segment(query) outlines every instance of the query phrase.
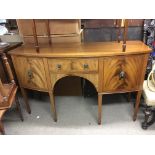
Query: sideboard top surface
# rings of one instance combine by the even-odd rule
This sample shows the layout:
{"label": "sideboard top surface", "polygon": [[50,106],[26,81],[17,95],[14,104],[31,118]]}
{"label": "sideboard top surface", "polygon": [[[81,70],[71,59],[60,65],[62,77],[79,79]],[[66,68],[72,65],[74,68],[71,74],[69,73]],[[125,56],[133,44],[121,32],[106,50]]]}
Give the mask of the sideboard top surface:
{"label": "sideboard top surface", "polygon": [[40,46],[40,50],[38,54],[35,49],[34,45],[24,46],[24,45],[10,52],[11,55],[32,56],[37,57],[81,57],[95,57],[110,56],[121,55],[136,54],[140,54],[147,53],[151,52],[151,49],[141,41],[127,41],[126,46],[126,51],[124,52],[122,52],[122,43],[123,42],[119,43],[115,41],[113,42],[102,42],[82,43],[77,43],[53,44],[50,46],[48,45]]}

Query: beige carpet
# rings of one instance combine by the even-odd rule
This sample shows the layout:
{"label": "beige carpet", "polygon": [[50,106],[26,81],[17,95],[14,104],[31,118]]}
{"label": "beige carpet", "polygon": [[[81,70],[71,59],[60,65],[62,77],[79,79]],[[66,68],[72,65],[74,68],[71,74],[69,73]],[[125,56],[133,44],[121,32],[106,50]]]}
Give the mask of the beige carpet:
{"label": "beige carpet", "polygon": [[[110,134],[155,134],[155,124],[151,126],[148,130],[142,130],[141,125],[144,116],[141,109],[138,115],[137,121],[135,122],[132,121],[133,107],[133,102],[127,102],[125,95],[119,94],[115,95],[107,95],[103,96],[102,117],[102,125],[97,125],[97,98],[95,97],[84,98],[79,96],[56,97],[56,105],[58,117],[58,121],[56,124],[53,120],[51,115],[49,98],[47,95],[43,95],[41,99],[37,97],[29,99],[32,111],[31,115],[27,114],[24,108],[23,109],[24,118],[24,122],[21,122],[18,115],[14,109],[9,110],[5,115],[3,120],[7,135],[8,134],[18,135],[25,134],[23,135],[32,134],[66,134]],[[23,105],[22,97],[20,100]]]}

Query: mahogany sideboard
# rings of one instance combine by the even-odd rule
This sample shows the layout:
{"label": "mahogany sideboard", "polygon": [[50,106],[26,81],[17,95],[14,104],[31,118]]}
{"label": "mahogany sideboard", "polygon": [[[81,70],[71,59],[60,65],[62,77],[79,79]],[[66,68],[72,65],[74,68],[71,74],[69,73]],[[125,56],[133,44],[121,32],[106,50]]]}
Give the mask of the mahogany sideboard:
{"label": "mahogany sideboard", "polygon": [[133,120],[136,120],[137,114],[139,108],[140,100],[146,67],[149,54],[152,50],[141,41],[127,41],[126,45],[126,51],[122,53],[122,43],[114,42],[104,42],[82,43],[55,44],[43,46],[41,46],[38,54],[33,46],[22,46],[10,52],[12,59],[19,83],[21,90],[23,96],[26,104],[27,110],[30,114],[31,111],[28,103],[28,99],[26,95],[25,88],[39,91],[48,92],[50,97],[51,105],[54,116],[54,120],[57,121],[56,107],[54,97],[54,87],[57,81],[64,77],[69,76],[78,76],[84,78],[88,80],[93,84],[96,89],[98,93],[98,124],[101,124],[102,106],[102,95],[105,94],[121,93],[132,92],[137,92],[136,103],[133,116]]}

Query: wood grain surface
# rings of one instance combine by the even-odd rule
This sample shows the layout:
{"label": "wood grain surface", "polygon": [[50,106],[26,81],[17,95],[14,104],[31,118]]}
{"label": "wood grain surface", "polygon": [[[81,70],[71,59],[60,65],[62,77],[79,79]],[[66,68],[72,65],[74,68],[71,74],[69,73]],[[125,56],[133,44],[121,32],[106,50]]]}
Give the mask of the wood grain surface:
{"label": "wood grain surface", "polygon": [[17,49],[11,52],[10,53],[12,57],[14,66],[17,74],[21,89],[28,88],[41,91],[48,92],[51,100],[51,105],[54,116],[55,122],[57,119],[55,102],[53,94],[56,83],[61,79],[68,76],[76,76],[84,78],[88,80],[93,84],[96,89],[98,93],[98,124],[101,124],[102,102],[102,95],[108,93],[122,93],[129,92],[138,91],[136,103],[136,107],[134,111],[134,121],[137,115],[140,101],[141,92],[143,84],[147,61],[151,49],[142,42],[140,41],[127,41],[126,51],[122,53],[122,42],[105,42],[87,43],[53,44],[50,46],[42,46],[40,49],[40,53],[36,53],[34,46],[24,46]]}
{"label": "wood grain surface", "polygon": [[98,57],[107,56],[126,55],[133,54],[150,53],[152,50],[141,41],[127,41],[126,44],[126,51],[124,52],[122,52],[122,42],[118,43],[119,42],[103,42],[83,43],[73,43],[57,44],[53,44],[50,46],[48,45],[40,46],[40,53],[38,54],[35,49],[33,45],[31,46],[23,46],[10,52],[11,55],[18,55],[36,57],[50,57],[54,58],[54,57],[58,58],[59,57],[64,58],[71,57],[75,58],[76,57],[83,57],[81,58],[88,57]]}
{"label": "wood grain surface", "polygon": [[[103,59],[104,63],[103,82],[104,80],[103,89],[101,90],[106,91],[127,91],[135,89],[136,90],[140,89],[139,84],[140,86],[140,82],[139,80],[141,76],[145,76],[141,74],[143,69],[143,67],[144,55],[137,55],[135,56],[129,56],[123,57],[125,56],[120,56],[112,58],[109,58]],[[121,80],[119,76],[122,71],[125,73],[123,80],[122,78]]]}
{"label": "wood grain surface", "polygon": [[28,58],[19,56],[15,58],[14,58],[13,62],[15,67],[16,72],[19,80],[22,86],[29,88],[33,88],[47,90],[47,85],[45,72],[44,65],[42,58],[38,58],[32,59],[34,58]]}

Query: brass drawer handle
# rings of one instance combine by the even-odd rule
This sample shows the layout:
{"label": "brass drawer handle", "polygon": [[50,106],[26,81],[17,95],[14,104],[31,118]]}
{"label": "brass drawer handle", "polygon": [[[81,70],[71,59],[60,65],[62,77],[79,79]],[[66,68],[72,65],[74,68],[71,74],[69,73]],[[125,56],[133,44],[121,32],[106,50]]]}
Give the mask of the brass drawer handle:
{"label": "brass drawer handle", "polygon": [[59,70],[61,69],[61,64],[57,64],[56,68]]}
{"label": "brass drawer handle", "polygon": [[31,79],[33,79],[33,74],[32,70],[28,70],[27,75],[28,73],[28,78]]}
{"label": "brass drawer handle", "polygon": [[122,70],[119,74],[119,80],[121,80],[125,78],[125,72],[123,71]]}
{"label": "brass drawer handle", "polygon": [[88,69],[89,67],[89,65],[87,64],[85,64],[83,65],[84,69]]}

